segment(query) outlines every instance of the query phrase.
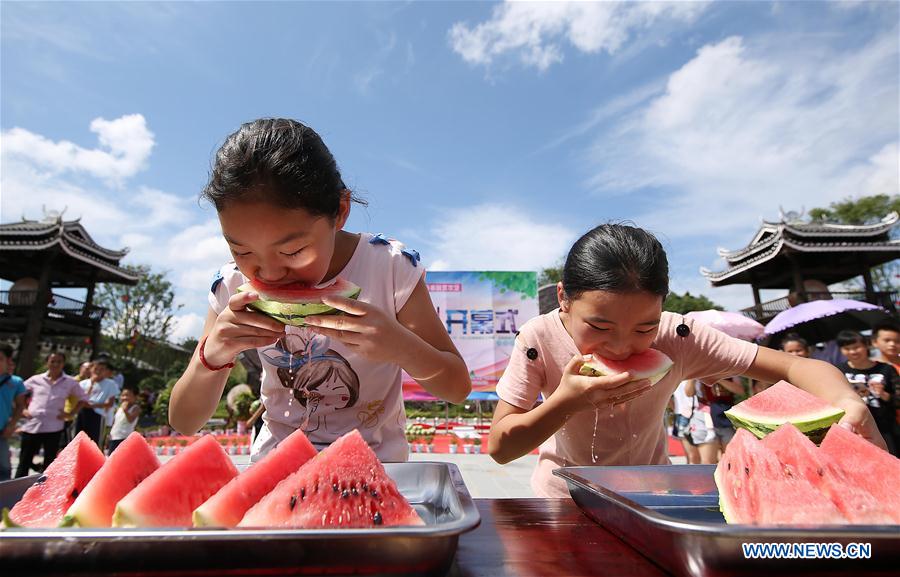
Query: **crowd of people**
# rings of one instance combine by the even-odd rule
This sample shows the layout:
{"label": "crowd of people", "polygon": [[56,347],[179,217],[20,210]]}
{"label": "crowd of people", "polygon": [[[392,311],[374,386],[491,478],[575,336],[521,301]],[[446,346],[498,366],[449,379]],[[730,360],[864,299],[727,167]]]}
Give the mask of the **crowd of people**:
{"label": "crowd of people", "polygon": [[[854,330],[844,330],[836,335],[831,347],[840,353],[832,362],[845,376],[855,391],[867,406],[890,452],[900,457],[900,406],[897,402],[897,392],[900,387],[900,323],[884,323],[876,326],[872,331],[871,337]],[[688,464],[716,464],[734,434],[734,427],[724,414],[737,400],[764,391],[771,383],[734,377],[720,380],[711,384],[691,380],[680,383],[672,398],[673,419],[672,434],[681,441]],[[781,340],[780,349],[789,354],[805,358],[814,357],[814,347],[798,334],[789,334]]]}
{"label": "crowd of people", "polygon": [[[52,463],[60,449],[82,431],[101,447],[105,447],[110,452],[135,429],[141,410],[136,390],[124,384],[123,375],[115,370],[109,358],[104,356],[81,364],[77,379],[65,373],[66,355],[61,352],[50,352],[45,359],[47,369],[24,380],[15,374],[14,349],[9,345],[0,345],[0,423],[4,424],[0,438],[0,480],[9,480],[12,475],[9,441],[17,434],[20,438],[19,462],[15,472],[15,478],[27,476],[33,471],[39,472]],[[42,461],[36,463],[35,458],[40,454],[44,455]]]}

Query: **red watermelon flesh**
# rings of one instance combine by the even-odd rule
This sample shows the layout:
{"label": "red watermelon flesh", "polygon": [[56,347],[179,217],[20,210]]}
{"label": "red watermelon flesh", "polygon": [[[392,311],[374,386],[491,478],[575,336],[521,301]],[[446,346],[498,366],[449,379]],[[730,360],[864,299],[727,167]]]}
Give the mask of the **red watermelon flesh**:
{"label": "red watermelon flesh", "polygon": [[864,524],[891,524],[893,519],[884,511],[884,504],[874,497],[871,493],[855,484],[831,456],[818,448],[810,439],[795,427],[789,423],[779,427],[776,431],[766,436],[763,443],[769,450],[773,451],[789,477],[806,479],[832,501],[851,523]]}
{"label": "red watermelon flesh", "polygon": [[306,462],[318,453],[302,431],[298,429],[282,441],[269,454],[232,480],[193,512],[193,526],[206,526],[235,527],[241,520],[247,511],[274,488],[283,479],[296,471]]}
{"label": "red watermelon flesh", "polygon": [[399,491],[359,432],[355,430],[346,434],[305,464],[300,470],[283,480],[267,495],[248,511],[238,526],[243,527],[315,528],[361,528],[402,525],[424,525],[423,521]]}
{"label": "red watermelon flesh", "polygon": [[113,516],[113,527],[186,527],[192,525],[192,512],[239,473],[218,442],[210,434],[202,437],[146,478],[117,504]]}
{"label": "red watermelon flesh", "polygon": [[844,524],[846,519],[832,502],[807,480],[787,475],[777,457],[747,430],[739,429],[728,446],[725,456],[717,467],[715,476],[720,495],[721,508],[728,522],[761,525],[803,525]]}
{"label": "red watermelon flesh", "polygon": [[900,490],[898,490],[898,479],[900,479],[900,460],[861,437],[841,426],[832,426],[821,443],[820,450],[834,459],[839,465],[852,484],[871,493],[881,504],[884,512],[890,516],[894,523],[900,523]]}
{"label": "red watermelon flesh", "polygon": [[63,519],[63,516],[91,479],[104,464],[105,457],[95,443],[82,431],[62,450],[35,483],[25,493],[22,498],[8,513],[9,521],[24,527],[57,527]]}
{"label": "red watermelon flesh", "polygon": [[593,359],[583,364],[580,373],[589,376],[606,376],[630,372],[634,380],[649,379],[653,385],[663,378],[669,371],[673,365],[673,361],[665,354],[655,349],[649,349],[633,355],[624,360],[618,361],[604,358],[597,355],[592,355]]}
{"label": "red watermelon flesh", "polygon": [[117,503],[160,466],[158,458],[140,433],[132,432],[109,457],[103,467],[97,472],[66,513],[64,524],[85,527],[111,527],[113,514]]}
{"label": "red watermelon flesh", "polygon": [[747,399],[725,411],[725,415],[730,419],[736,428],[745,428],[761,439],[786,422],[790,422],[815,442],[820,442],[829,426],[837,421],[844,415],[844,411],[830,405],[823,400],[785,381],[780,381],[764,391]]}

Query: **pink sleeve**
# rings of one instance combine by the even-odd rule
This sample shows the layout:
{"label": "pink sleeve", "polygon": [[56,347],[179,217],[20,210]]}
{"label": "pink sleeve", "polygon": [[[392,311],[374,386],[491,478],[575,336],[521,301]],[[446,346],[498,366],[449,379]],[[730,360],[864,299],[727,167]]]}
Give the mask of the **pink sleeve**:
{"label": "pink sleeve", "polygon": [[213,278],[208,296],[209,305],[216,315],[220,314],[226,307],[231,296],[235,293],[237,288],[247,280],[244,277],[237,268],[234,262],[230,262],[221,267],[216,273]]}
{"label": "pink sleeve", "polygon": [[756,344],[731,337],[717,330],[700,323],[693,323],[689,318],[687,322],[691,329],[690,336],[683,340],[682,360],[684,369],[684,379],[698,379],[704,382],[711,383],[721,379],[745,373],[755,359],[758,349]]}
{"label": "pink sleeve", "polygon": [[[392,271],[394,291],[394,298],[395,312],[399,313],[405,305],[418,283],[425,273],[425,269],[421,262],[411,257],[406,253],[392,251]],[[406,250],[404,246],[402,250]],[[419,255],[416,251],[415,255]]]}
{"label": "pink sleeve", "polygon": [[526,411],[532,409],[545,384],[545,370],[542,362],[543,354],[532,360],[527,357],[526,351],[535,346],[533,335],[529,326],[525,324],[517,337],[507,366],[496,387],[496,392],[500,399],[516,407]]}

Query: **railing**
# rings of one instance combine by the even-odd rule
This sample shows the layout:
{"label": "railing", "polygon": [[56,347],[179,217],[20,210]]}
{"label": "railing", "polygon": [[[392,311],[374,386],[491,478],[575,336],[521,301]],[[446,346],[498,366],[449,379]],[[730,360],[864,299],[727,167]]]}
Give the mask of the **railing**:
{"label": "railing", "polygon": [[853,291],[849,292],[812,292],[802,293],[798,296],[789,296],[762,303],[742,310],[744,314],[764,324],[778,314],[796,304],[817,300],[830,299],[846,299],[863,301],[880,306],[895,316],[900,308],[900,292],[873,292],[870,299],[864,291]]}
{"label": "railing", "polygon": [[[49,299],[47,306],[47,315],[52,318],[99,321],[106,314],[106,309],[63,296],[51,293],[44,297]],[[11,317],[16,316],[27,316],[29,312],[38,303],[39,291],[0,291],[0,314]]]}

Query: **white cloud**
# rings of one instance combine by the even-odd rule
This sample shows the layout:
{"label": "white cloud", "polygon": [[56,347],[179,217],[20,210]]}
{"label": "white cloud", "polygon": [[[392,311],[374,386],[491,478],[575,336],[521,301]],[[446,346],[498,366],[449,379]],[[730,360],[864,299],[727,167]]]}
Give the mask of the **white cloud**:
{"label": "white cloud", "polygon": [[496,59],[508,54],[517,54],[523,65],[534,67],[542,71],[563,60],[563,40],[585,53],[605,52],[612,54],[621,48],[635,33],[665,21],[691,23],[707,7],[707,2],[506,2],[494,8],[491,19],[473,26],[460,22],[455,23],[448,33],[452,48],[469,63],[488,66]]}
{"label": "white cloud", "polygon": [[546,220],[509,206],[496,204],[483,204],[456,210],[441,210],[442,220],[432,228],[433,235],[428,253],[435,258],[430,269],[437,270],[535,270],[554,265],[567,252],[577,235],[575,231],[561,225],[547,224]]}
{"label": "white cloud", "polygon": [[701,48],[693,59],[669,76],[665,91],[611,129],[599,135],[587,159],[594,172],[588,183],[603,195],[653,189],[670,191],[651,211],[636,218],[640,224],[674,237],[700,234],[726,236],[749,233],[760,217],[777,218],[779,206],[796,210],[827,205],[834,200],[878,192],[898,193],[897,127],[900,116],[897,79],[898,47],[896,29],[857,49],[830,49],[826,46],[767,45],[734,37]]}
{"label": "white cloud", "polygon": [[178,315],[173,318],[173,328],[170,340],[178,344],[187,338],[192,338],[199,339],[205,322],[205,318],[195,313],[186,313],[188,314]]}
{"label": "white cloud", "polygon": [[144,117],[140,114],[132,114],[110,121],[100,118],[93,119],[89,129],[97,135],[100,148],[85,148],[65,140],[56,142],[22,128],[16,127],[2,132],[3,154],[21,158],[36,166],[55,174],[68,171],[84,173],[100,178],[112,184],[120,184],[144,168],[154,145],[154,135],[148,130]]}
{"label": "white cloud", "polygon": [[200,263],[214,263],[209,271],[215,271],[225,262],[231,259],[227,244],[222,236],[219,223],[214,219],[210,219],[205,222],[188,227],[175,235],[167,242],[167,252],[169,260],[176,262],[195,264]]}

